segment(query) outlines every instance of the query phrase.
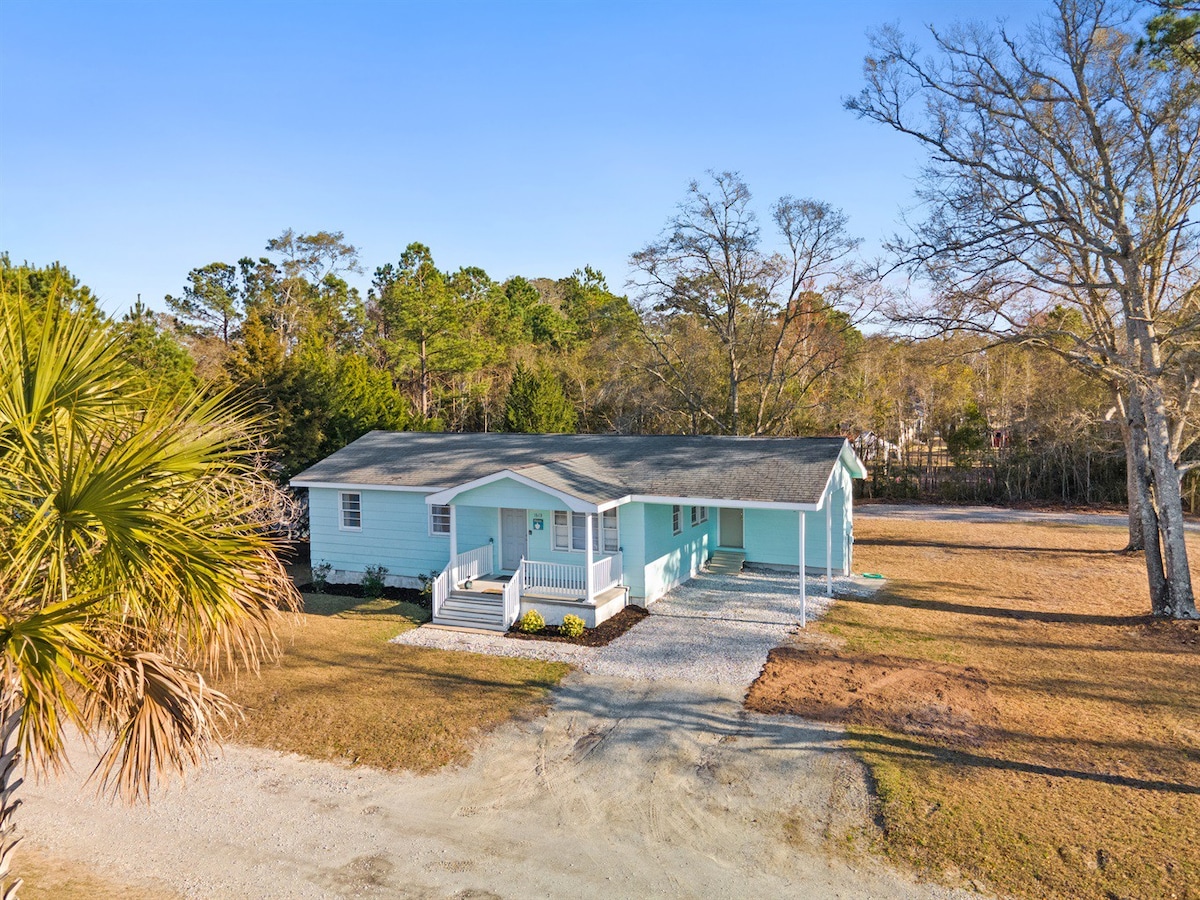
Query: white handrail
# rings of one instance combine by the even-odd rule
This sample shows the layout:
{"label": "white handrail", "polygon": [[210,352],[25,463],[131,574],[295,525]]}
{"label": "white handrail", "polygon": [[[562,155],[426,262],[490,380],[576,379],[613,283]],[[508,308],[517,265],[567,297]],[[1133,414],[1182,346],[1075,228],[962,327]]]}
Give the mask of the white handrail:
{"label": "white handrail", "polygon": [[451,562],[452,575],[451,584],[452,588],[456,588],[465,581],[474,580],[493,571],[493,544],[489,543],[480,547],[458,554]]}
{"label": "white handrail", "polygon": [[524,587],[540,593],[576,598],[583,597],[586,590],[586,575],[585,566],[524,560]]}
{"label": "white handrail", "polygon": [[622,577],[622,553],[618,551],[611,556],[601,558],[593,563],[593,581],[594,591],[598,593],[619,584]]}
{"label": "white handrail", "polygon": [[437,575],[433,582],[432,589],[432,616],[436,618],[440,613],[443,603],[448,597],[450,592],[449,581],[449,567]]}
{"label": "white handrail", "polygon": [[511,626],[520,616],[520,602],[525,574],[525,560],[521,559],[516,571],[510,580],[503,587],[502,594],[504,621],[505,627]]}

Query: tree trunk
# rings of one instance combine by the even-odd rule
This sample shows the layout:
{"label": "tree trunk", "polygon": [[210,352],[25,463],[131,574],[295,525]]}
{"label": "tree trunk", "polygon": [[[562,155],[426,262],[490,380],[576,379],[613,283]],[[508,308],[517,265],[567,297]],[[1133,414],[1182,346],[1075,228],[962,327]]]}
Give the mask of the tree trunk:
{"label": "tree trunk", "polygon": [[1160,388],[1152,382],[1141,386],[1141,404],[1145,425],[1149,464],[1154,486],[1154,498],[1162,544],[1163,558],[1168,594],[1166,607],[1152,610],[1157,617],[1199,619],[1192,588],[1186,545],[1180,481],[1176,465],[1170,454],[1170,433],[1165,405]]}
{"label": "tree trunk", "polygon": [[1141,527],[1152,613],[1159,616],[1170,604],[1170,596],[1165,574],[1160,541],[1159,526],[1145,435],[1145,424],[1142,412],[1142,402],[1137,390],[1130,390],[1127,414],[1127,423],[1130,437],[1128,465],[1133,476],[1130,482],[1132,503],[1136,505]]}
{"label": "tree trunk", "polygon": [[[21,777],[13,778],[19,762],[19,748],[17,744],[17,733],[21,717],[20,706],[8,712],[0,726],[0,900],[17,900],[17,893],[22,884],[22,878],[9,879],[13,854],[21,839],[17,834],[13,817],[21,801],[12,797],[24,781]],[[4,707],[12,706],[5,702]]]}
{"label": "tree trunk", "polygon": [[1115,399],[1119,414],[1120,428],[1125,449],[1126,465],[1128,526],[1129,535],[1126,552],[1144,551],[1146,544],[1142,505],[1142,490],[1138,470],[1134,440],[1135,431],[1130,421],[1130,411],[1121,390],[1114,387]]}

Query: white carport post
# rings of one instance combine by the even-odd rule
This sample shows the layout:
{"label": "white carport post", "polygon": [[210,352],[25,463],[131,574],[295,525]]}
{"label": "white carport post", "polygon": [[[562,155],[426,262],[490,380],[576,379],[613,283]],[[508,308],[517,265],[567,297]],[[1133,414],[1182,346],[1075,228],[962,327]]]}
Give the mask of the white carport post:
{"label": "white carport post", "polygon": [[593,529],[592,514],[588,512],[585,516],[586,525],[585,528],[586,563],[585,568],[585,583],[586,599],[588,603],[593,602],[593,560],[592,541]]}
{"label": "white carport post", "polygon": [[799,513],[799,570],[801,613],[801,627],[806,629],[807,623],[806,569],[805,560],[805,515],[803,509]]}
{"label": "white carport post", "polygon": [[826,496],[825,510],[826,540],[826,578],[827,596],[832,600],[832,548],[831,535],[832,537],[831,496]]}

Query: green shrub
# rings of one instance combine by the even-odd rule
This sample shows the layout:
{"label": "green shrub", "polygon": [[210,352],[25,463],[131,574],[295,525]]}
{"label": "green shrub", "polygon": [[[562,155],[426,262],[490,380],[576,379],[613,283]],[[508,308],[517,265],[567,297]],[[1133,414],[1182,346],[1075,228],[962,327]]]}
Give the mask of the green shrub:
{"label": "green shrub", "polygon": [[312,567],[311,580],[314,589],[316,593],[323,594],[326,589],[328,577],[332,570],[332,565],[324,561],[319,565]]}
{"label": "green shrub", "polygon": [[582,635],[585,629],[585,623],[582,618],[572,614],[566,614],[564,618],[559,630],[562,635],[572,638],[577,638]]}
{"label": "green shrub", "polygon": [[360,582],[364,598],[373,599],[381,597],[385,583],[385,577],[389,570],[382,565],[366,566],[365,574]]}
{"label": "green shrub", "polygon": [[529,610],[520,617],[517,623],[518,630],[527,633],[534,633],[542,630],[545,626],[545,621],[542,615],[536,610]]}

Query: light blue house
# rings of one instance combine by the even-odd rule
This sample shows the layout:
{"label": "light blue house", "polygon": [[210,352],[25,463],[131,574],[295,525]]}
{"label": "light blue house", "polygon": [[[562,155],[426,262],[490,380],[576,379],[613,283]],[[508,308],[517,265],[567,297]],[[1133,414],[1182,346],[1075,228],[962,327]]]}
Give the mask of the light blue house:
{"label": "light blue house", "polygon": [[538,609],[552,625],[573,612],[593,628],[629,603],[650,604],[709,564],[736,573],[743,564],[826,574],[850,572],[853,544],[851,479],[866,476],[862,462],[842,438],[760,438],[687,436],[544,435],[371,432],[300,474],[291,483],[308,489],[312,561],[332,564],[332,582],[359,582],[368,566],[386,566],[389,584],[416,587],[421,576],[432,577],[434,623],[504,630],[526,609]]}

